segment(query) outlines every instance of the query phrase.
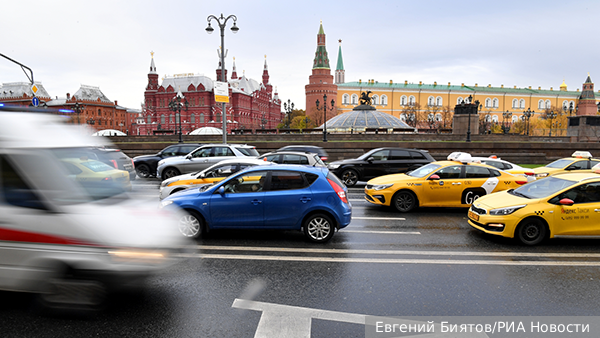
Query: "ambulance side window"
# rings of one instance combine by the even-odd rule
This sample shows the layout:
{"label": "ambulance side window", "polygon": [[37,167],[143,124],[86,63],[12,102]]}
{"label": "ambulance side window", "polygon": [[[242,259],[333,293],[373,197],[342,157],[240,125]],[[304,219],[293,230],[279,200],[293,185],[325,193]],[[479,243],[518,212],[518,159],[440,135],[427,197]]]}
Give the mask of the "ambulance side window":
{"label": "ambulance side window", "polygon": [[9,162],[5,156],[0,156],[0,196],[5,203],[20,207],[39,209],[46,209],[41,202],[35,193],[20,175],[14,166]]}

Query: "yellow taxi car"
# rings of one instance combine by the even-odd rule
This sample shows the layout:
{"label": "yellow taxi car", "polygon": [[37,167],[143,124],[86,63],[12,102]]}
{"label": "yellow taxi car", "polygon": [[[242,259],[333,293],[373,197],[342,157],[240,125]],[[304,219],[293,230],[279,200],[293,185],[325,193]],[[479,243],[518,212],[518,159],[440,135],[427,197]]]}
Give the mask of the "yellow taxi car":
{"label": "yellow taxi car", "polygon": [[68,177],[80,183],[85,187],[92,187],[100,191],[107,192],[112,189],[121,189],[129,191],[133,188],[130,181],[129,171],[119,170],[104,163],[96,160],[89,159],[85,157],[80,158],[67,158],[61,159],[62,164],[67,170]]}
{"label": "yellow taxi car", "polygon": [[593,166],[600,163],[600,159],[594,159],[589,151],[575,151],[570,158],[563,158],[555,161],[545,166],[536,168],[533,169],[536,178],[541,178],[560,173],[567,172],[587,170],[589,173]]}
{"label": "yellow taxi car", "polygon": [[518,239],[522,243],[528,245],[537,245],[547,238],[563,236],[600,236],[600,174],[588,172],[586,173],[563,173],[540,179],[513,190],[505,191],[488,196],[484,196],[474,202],[468,212],[468,223],[474,228],[489,234]]}
{"label": "yellow taxi car", "polygon": [[271,165],[275,163],[261,159],[251,158],[235,158],[233,159],[223,160],[201,171],[177,176],[169,178],[161,182],[159,189],[159,197],[161,200],[174,193],[193,187],[198,187],[202,185],[211,184],[219,182],[232,174],[249,167],[260,165]]}
{"label": "yellow taxi car", "polygon": [[467,207],[480,197],[495,192],[515,188],[527,183],[527,179],[522,176],[513,175],[488,165],[474,162],[468,153],[457,152],[449,155],[447,161],[440,161],[432,162],[417,169],[403,174],[396,174],[381,176],[368,181],[364,191],[366,200],[374,205],[391,206],[401,212],[408,212],[417,207]]}

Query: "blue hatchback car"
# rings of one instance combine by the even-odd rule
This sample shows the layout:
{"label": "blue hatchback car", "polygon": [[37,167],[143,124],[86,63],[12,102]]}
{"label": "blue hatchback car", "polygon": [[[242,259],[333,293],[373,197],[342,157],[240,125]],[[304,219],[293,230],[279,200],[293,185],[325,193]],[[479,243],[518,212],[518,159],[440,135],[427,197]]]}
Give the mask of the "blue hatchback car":
{"label": "blue hatchback car", "polygon": [[327,242],[333,237],[336,228],[340,229],[348,226],[351,220],[352,208],[347,198],[347,189],[343,183],[325,167],[314,167],[295,165],[277,165],[275,166],[255,166],[239,172],[205,190],[194,188],[175,193],[161,201],[161,207],[177,206],[189,213],[180,220],[180,230],[183,235],[193,238],[200,237],[202,233],[215,229],[257,229],[302,230],[311,242]]}

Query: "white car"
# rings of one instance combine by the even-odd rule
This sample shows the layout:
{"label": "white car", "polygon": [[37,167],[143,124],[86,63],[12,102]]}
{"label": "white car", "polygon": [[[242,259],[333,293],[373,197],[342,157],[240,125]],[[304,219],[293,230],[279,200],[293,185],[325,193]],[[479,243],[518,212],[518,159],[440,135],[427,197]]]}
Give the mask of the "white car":
{"label": "white car", "polygon": [[246,158],[260,156],[254,146],[235,144],[207,144],[196,149],[185,156],[169,157],[158,162],[157,171],[157,177],[163,180],[183,174],[203,170],[223,160],[239,157]]}
{"label": "white car", "polygon": [[494,155],[492,155],[488,157],[472,157],[472,160],[478,162],[486,164],[515,175],[519,175],[523,176],[527,178],[528,182],[536,180],[533,169],[525,168],[507,161],[503,160],[499,158]]}
{"label": "white car", "polygon": [[188,243],[178,230],[180,213],[157,209],[153,203],[133,200],[116,180],[96,181],[74,180],[62,160],[65,148],[78,149],[107,142],[104,138],[94,138],[84,134],[74,126],[64,124],[65,117],[20,107],[5,107],[0,103],[0,209],[0,290],[36,293],[36,299],[46,308],[82,311],[98,309],[109,292],[120,288],[140,286],[145,278],[179,260],[178,250]]}

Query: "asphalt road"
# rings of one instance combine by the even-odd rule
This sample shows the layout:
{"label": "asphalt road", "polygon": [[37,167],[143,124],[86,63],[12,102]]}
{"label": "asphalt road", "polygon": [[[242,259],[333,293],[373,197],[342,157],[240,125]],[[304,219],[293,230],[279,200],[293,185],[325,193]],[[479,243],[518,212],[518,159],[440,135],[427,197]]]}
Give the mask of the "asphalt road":
{"label": "asphalt road", "polygon": [[[407,317],[416,315],[424,321],[434,316],[598,316],[600,295],[600,251],[595,240],[553,240],[535,248],[525,247],[509,240],[485,236],[467,226],[465,209],[420,209],[408,214],[400,214],[392,210],[371,206],[362,199],[362,187],[350,189],[349,197],[353,207],[353,219],[351,225],[335,234],[331,242],[324,245],[308,243],[301,232],[226,231],[213,233],[208,237],[192,242],[186,260],[149,280],[143,293],[112,295],[105,311],[92,317],[41,316],[30,310],[30,296],[6,292],[0,293],[0,332],[5,337],[365,337],[365,316]],[[138,180],[134,182],[134,192],[158,202],[158,182],[154,180]]]}

